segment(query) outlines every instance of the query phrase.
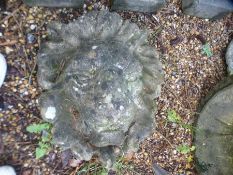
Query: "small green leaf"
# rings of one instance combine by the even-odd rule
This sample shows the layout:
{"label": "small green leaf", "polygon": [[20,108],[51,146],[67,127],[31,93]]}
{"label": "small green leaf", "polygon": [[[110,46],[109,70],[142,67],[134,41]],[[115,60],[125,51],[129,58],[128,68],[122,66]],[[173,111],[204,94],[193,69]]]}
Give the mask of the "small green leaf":
{"label": "small green leaf", "polygon": [[42,142],[39,142],[38,144],[40,148],[43,148],[48,150],[50,147],[50,145],[46,143]]}
{"label": "small green leaf", "polygon": [[191,146],[185,145],[179,145],[176,149],[177,151],[183,154],[187,154],[190,153],[190,152],[195,150],[195,146],[189,147]]}
{"label": "small green leaf", "polygon": [[206,44],[202,46],[202,53],[207,55],[207,57],[211,57],[213,54],[211,50],[210,46],[207,42]]}
{"label": "small green leaf", "polygon": [[37,147],[36,150],[36,159],[39,159],[46,155],[48,151],[47,149],[39,147]]}
{"label": "small green leaf", "polygon": [[192,146],[190,149],[190,151],[194,151],[196,149],[195,146]]}
{"label": "small green leaf", "polygon": [[101,169],[100,175],[108,175],[108,171],[104,169],[102,171]]}
{"label": "small green leaf", "polygon": [[181,117],[177,114],[175,110],[169,110],[168,113],[168,121],[170,122],[177,123],[181,122]]}
{"label": "small green leaf", "polygon": [[50,129],[51,125],[52,124],[47,123],[43,123],[41,124],[35,124],[29,125],[26,129],[28,132],[33,133],[40,133],[44,130],[46,130]]}
{"label": "small green leaf", "polygon": [[51,142],[52,140],[52,138],[51,131],[46,131],[44,132],[43,130],[43,133],[41,137],[41,141],[44,142]]}
{"label": "small green leaf", "polygon": [[187,157],[187,162],[189,163],[193,162],[193,155],[191,155]]}
{"label": "small green leaf", "polygon": [[195,128],[190,124],[180,123],[181,126],[185,129],[193,130]]}
{"label": "small green leaf", "polygon": [[49,136],[42,136],[41,139],[42,142],[49,142],[51,140]]}
{"label": "small green leaf", "polygon": [[190,152],[190,150],[189,146],[185,145],[180,145],[177,147],[177,151],[183,154],[186,154]]}

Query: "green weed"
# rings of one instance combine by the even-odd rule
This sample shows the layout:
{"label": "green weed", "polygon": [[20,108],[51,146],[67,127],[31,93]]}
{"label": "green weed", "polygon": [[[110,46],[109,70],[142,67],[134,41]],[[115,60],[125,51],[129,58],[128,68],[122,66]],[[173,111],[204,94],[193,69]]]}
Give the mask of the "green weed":
{"label": "green weed", "polygon": [[96,162],[92,163],[88,162],[85,162],[80,168],[76,174],[77,175],[81,175],[90,174],[90,173],[94,175],[108,175],[108,172],[106,168],[105,168],[100,164]]}
{"label": "green weed", "polygon": [[186,129],[188,129],[192,132],[196,131],[195,130],[195,126],[194,128],[191,124],[187,124],[183,122],[179,114],[178,115],[176,111],[172,109],[173,110],[168,110],[167,113],[167,120],[170,122],[179,124],[180,126]]}
{"label": "green weed", "polygon": [[182,154],[187,154],[195,150],[195,146],[191,146],[185,144],[181,145],[180,145],[175,149]]}
{"label": "green weed", "polygon": [[210,57],[214,55],[213,54],[211,50],[210,45],[207,43],[203,45],[202,48],[202,53],[206,55],[208,56],[206,57]]}
{"label": "green weed", "polygon": [[180,123],[181,121],[181,117],[177,114],[175,110],[168,110],[167,115],[168,113],[168,121],[171,122],[176,123]]}
{"label": "green weed", "polygon": [[[99,175],[108,175],[108,170],[99,163],[97,162],[89,163],[91,162],[87,162],[83,164],[76,174],[77,175],[84,175],[88,174]],[[123,157],[120,157],[113,165],[113,169],[114,169],[116,174],[119,175],[125,174],[125,172],[134,172],[132,173],[136,174],[138,173],[134,171],[134,166],[132,165],[126,164]]]}
{"label": "green weed", "polygon": [[134,171],[134,169],[133,165],[125,164],[124,159],[124,158],[122,157],[118,159],[118,162],[117,160],[113,166],[116,171],[116,173],[120,175],[121,174],[123,173],[121,172],[128,171]]}
{"label": "green weed", "polygon": [[[195,127],[192,126],[192,125],[184,123],[181,118],[179,114],[177,114],[175,110],[168,110],[167,115],[167,119],[169,122],[176,123],[182,127],[186,129],[189,129],[192,133],[192,135],[194,131],[196,131]],[[195,146],[190,146],[186,144],[183,144],[178,146],[177,145],[176,150],[182,154],[187,154],[194,151],[195,150]],[[190,154],[187,158],[187,162],[189,163],[193,161],[193,156],[191,155]]]}
{"label": "green weed", "polygon": [[[37,148],[36,146],[35,156],[36,154],[36,159],[39,159],[46,155],[50,150],[51,148],[51,144],[52,138],[51,133],[52,125],[49,123],[41,123],[39,124],[35,124],[29,125],[26,129],[28,132],[38,134],[42,134],[42,135],[40,139]],[[44,132],[44,134],[41,133]]]}
{"label": "green weed", "polygon": [[35,124],[29,125],[26,129],[28,132],[33,133],[38,133],[36,134],[43,132],[41,131],[50,129],[51,125],[48,123],[43,123],[39,124]]}

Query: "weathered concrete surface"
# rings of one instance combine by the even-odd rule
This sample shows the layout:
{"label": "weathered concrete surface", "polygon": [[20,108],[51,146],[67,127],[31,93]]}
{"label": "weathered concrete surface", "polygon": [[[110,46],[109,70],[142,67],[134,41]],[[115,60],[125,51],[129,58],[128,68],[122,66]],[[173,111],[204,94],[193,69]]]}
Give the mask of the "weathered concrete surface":
{"label": "weathered concrete surface", "polygon": [[226,62],[228,67],[227,68],[229,75],[233,75],[233,40],[232,40],[229,45],[227,49],[226,56]]}
{"label": "weathered concrete surface", "polygon": [[82,7],[84,3],[84,0],[23,0],[24,3],[30,6],[37,6],[54,7]]}
{"label": "weathered concrete surface", "polygon": [[196,147],[197,169],[200,174],[207,175],[232,174],[233,160],[233,97],[233,76],[227,78],[218,85],[208,97],[209,99],[200,112],[196,128],[195,141],[194,143]]}
{"label": "weathered concrete surface", "polygon": [[182,8],[185,14],[202,18],[211,19],[217,19],[222,17],[227,14],[231,12],[233,12],[233,1],[231,0],[182,0]]}
{"label": "weathered concrete surface", "polygon": [[158,10],[165,5],[165,0],[112,0],[112,4],[111,9],[114,10],[125,10],[130,11],[147,12],[154,12]]}
{"label": "weathered concrete surface", "polygon": [[156,105],[153,103],[154,99],[160,95],[161,85],[163,81],[163,73],[161,64],[159,60],[158,53],[151,47],[147,46],[147,32],[140,30],[137,25],[123,20],[118,14],[105,11],[91,12],[81,17],[76,21],[67,25],[58,23],[49,25],[49,41],[43,44],[38,56],[38,81],[41,87],[48,90],[42,94],[40,101],[41,112],[43,119],[54,124],[53,135],[54,141],[64,149],[71,149],[78,159],[85,160],[90,160],[93,155],[98,155],[101,160],[108,168],[115,159],[120,154],[138,150],[139,142],[151,133],[154,126],[154,116],[153,109],[156,110]]}

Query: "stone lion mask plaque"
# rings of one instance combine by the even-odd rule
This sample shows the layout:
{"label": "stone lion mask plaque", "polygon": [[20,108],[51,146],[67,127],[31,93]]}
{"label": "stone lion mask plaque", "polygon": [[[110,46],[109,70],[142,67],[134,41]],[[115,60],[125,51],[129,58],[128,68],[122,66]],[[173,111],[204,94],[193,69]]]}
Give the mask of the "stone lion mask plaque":
{"label": "stone lion mask plaque", "polygon": [[163,73],[158,54],[153,48],[148,46],[147,41],[147,32],[140,30],[136,25],[122,19],[118,14],[105,11],[91,12],[81,17],[77,21],[67,24],[53,23],[48,27],[49,37],[48,41],[42,44],[38,57],[38,81],[40,86],[45,90],[40,98],[40,103],[42,118],[47,121],[53,123],[53,138],[55,143],[64,149],[71,149],[75,156],[82,160],[90,160],[93,156],[97,156],[107,167],[111,167],[112,163],[116,157],[125,153],[137,150],[141,141],[152,132],[154,125],[154,113],[156,106],[153,102],[155,98],[159,96],[163,79]]}

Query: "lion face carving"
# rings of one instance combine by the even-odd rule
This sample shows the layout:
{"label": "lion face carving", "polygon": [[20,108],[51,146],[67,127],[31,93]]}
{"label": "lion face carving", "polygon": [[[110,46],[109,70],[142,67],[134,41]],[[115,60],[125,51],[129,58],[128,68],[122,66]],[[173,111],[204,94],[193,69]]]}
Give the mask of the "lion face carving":
{"label": "lion face carving", "polygon": [[[136,151],[140,141],[150,134],[154,125],[152,109],[153,109],[153,100],[160,94],[160,90],[163,79],[162,69],[157,54],[152,48],[148,46],[146,41],[147,33],[141,30],[134,24],[122,20],[118,14],[105,11],[90,13],[69,24],[52,24],[49,28],[50,41],[43,45],[38,56],[38,83],[47,91],[43,93],[40,99],[41,112],[43,119],[54,124],[53,135],[55,143],[59,145],[64,149],[71,149],[78,158],[84,160],[90,160],[93,155],[97,155],[103,163],[110,167],[116,156],[123,152]],[[115,151],[120,148],[120,152]]]}

